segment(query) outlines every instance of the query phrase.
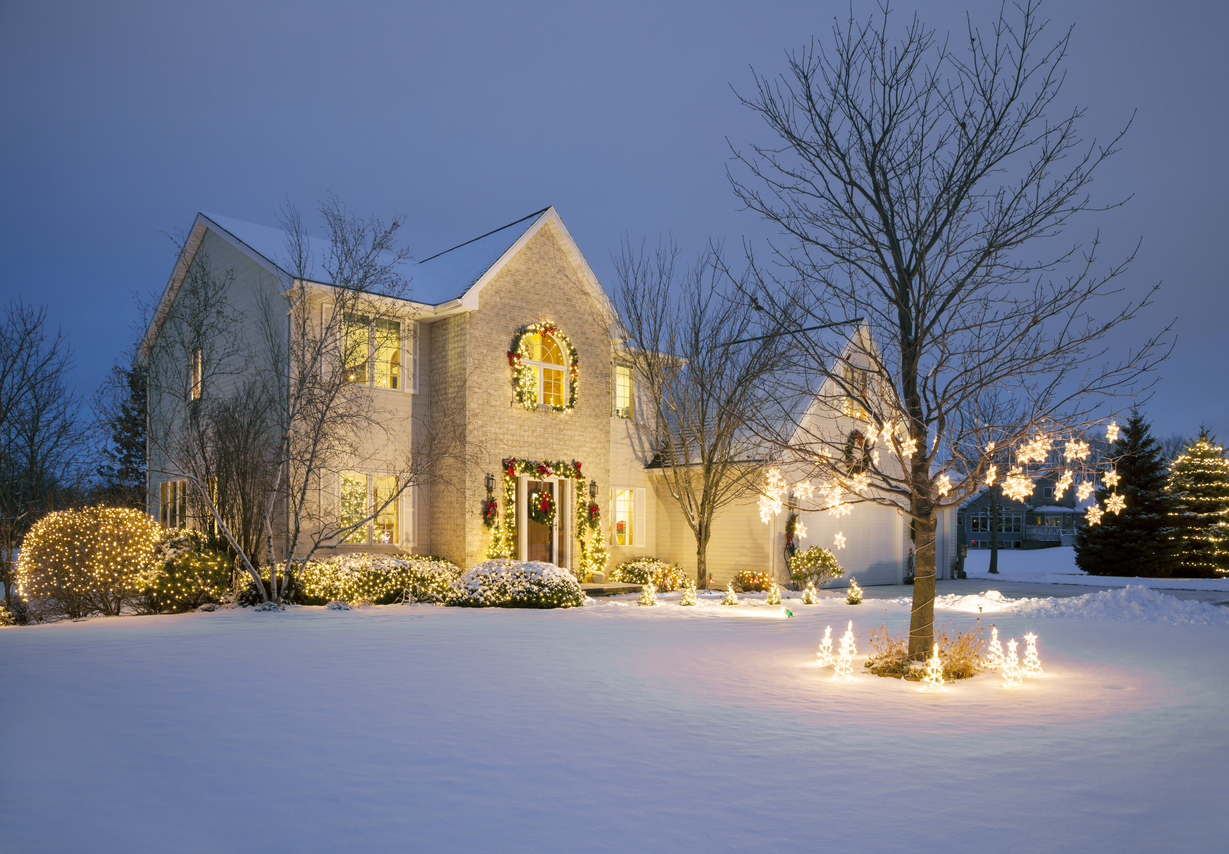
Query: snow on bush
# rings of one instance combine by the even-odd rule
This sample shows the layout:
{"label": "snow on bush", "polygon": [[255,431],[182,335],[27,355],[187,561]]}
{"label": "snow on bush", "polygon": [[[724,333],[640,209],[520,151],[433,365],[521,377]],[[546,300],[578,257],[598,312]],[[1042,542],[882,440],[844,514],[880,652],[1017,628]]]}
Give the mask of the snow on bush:
{"label": "snow on bush", "polygon": [[407,596],[414,601],[443,602],[454,595],[454,586],[461,573],[460,568],[441,558],[410,555],[390,555],[347,552],[322,561],[309,561],[297,568],[298,598],[304,604],[322,605],[334,601],[385,604],[403,600]]}
{"label": "snow on bush", "polygon": [[[936,607],[962,611],[1005,612],[1044,617],[1065,617],[1121,621],[1134,620],[1189,625],[1229,625],[1229,609],[1215,606],[1199,600],[1183,600],[1139,585],[1129,585],[1123,588],[1064,598],[1032,598],[1010,599],[993,589],[983,594],[937,596],[935,602]],[[907,603],[908,599],[895,600]]]}
{"label": "snow on bush", "polygon": [[502,607],[557,608],[577,607],[584,604],[584,596],[576,579],[572,573],[553,564],[535,561],[526,562],[503,558],[482,561],[462,575],[457,586],[457,593],[447,604],[465,607]]}
{"label": "snow on bush", "polygon": [[791,579],[801,586],[811,583],[817,588],[821,587],[830,580],[843,575],[844,570],[830,550],[817,546],[813,546],[803,551],[797,552],[788,559]]}
{"label": "snow on bush", "polygon": [[653,584],[659,592],[672,592],[683,586],[688,579],[679,566],[667,563],[652,557],[639,557],[616,566],[612,572],[611,580],[617,582],[642,585]]}

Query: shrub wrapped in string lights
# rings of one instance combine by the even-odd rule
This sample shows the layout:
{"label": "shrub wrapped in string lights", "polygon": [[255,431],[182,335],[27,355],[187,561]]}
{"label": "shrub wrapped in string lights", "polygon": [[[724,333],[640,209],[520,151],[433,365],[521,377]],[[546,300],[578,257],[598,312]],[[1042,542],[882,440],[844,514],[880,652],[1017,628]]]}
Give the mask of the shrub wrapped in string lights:
{"label": "shrub wrapped in string lights", "polygon": [[721,602],[722,605],[739,605],[739,600],[735,592],[733,583],[731,580],[728,584]]}
{"label": "shrub wrapped in string lights", "polygon": [[679,604],[681,606],[693,606],[697,604],[696,590],[693,584],[689,583],[684,585],[681,589]]}
{"label": "shrub wrapped in string lights", "polygon": [[644,585],[653,584],[658,592],[671,592],[686,586],[689,581],[687,574],[682,571],[678,565],[670,564],[652,557],[640,557],[616,566],[611,572],[611,581],[622,583]]}
{"label": "shrub wrapped in string lights", "polygon": [[657,605],[655,584],[645,584],[642,588],[639,600],[637,605],[644,606],[652,606]]}
{"label": "shrub wrapped in string lights", "polygon": [[767,593],[765,601],[767,605],[777,605],[781,604],[781,599],[780,588],[774,581],[770,581],[767,588]]}
{"label": "shrub wrapped in string lights", "polygon": [[861,604],[863,597],[863,593],[855,578],[851,576],[850,583],[846,599],[846,603],[852,605]]}
{"label": "shrub wrapped in string lights", "polygon": [[808,581],[803,593],[802,602],[806,605],[813,605],[818,604],[819,599],[818,592],[813,582]]}
{"label": "shrub wrapped in string lights", "polygon": [[63,616],[78,618],[97,613],[114,617],[134,604],[141,593],[155,581],[158,571],[153,559],[162,530],[153,518],[144,512],[129,508],[88,507],[83,509],[54,512],[35,523],[24,539],[17,567],[18,594],[27,602],[31,618],[37,621]]}
{"label": "shrub wrapped in string lights", "polygon": [[298,591],[296,598],[301,604],[322,605],[331,602],[390,604],[395,602],[412,601],[442,603],[456,594],[454,588],[461,574],[460,568],[442,558],[403,554],[393,555],[358,553],[346,553],[321,561],[310,561],[297,567],[295,575]]}
{"label": "shrub wrapped in string lights", "polygon": [[804,550],[796,553],[789,558],[789,567],[791,579],[797,583],[819,588],[832,579],[844,575],[844,570],[830,550],[819,546],[812,546]]}
{"label": "shrub wrapped in string lights", "polygon": [[162,530],[154,555],[154,568],[149,585],[136,600],[135,609],[144,613],[175,613],[193,610],[203,605],[218,603],[231,587],[233,582],[233,559],[225,550],[212,546],[202,532],[185,528]]}

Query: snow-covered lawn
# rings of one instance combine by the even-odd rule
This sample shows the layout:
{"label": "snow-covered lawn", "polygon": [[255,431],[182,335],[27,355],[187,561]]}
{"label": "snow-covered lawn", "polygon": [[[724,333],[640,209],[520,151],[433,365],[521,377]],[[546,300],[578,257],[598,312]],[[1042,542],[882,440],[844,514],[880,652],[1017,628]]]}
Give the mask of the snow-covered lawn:
{"label": "snow-covered lawn", "polygon": [[814,607],[787,600],[796,617],[758,602],[723,608],[712,598],[685,609],[668,596],[649,609],[626,597],[563,612],[390,606],[341,611],[299,607],[279,614],[231,610],[180,616],[107,619],[0,630],[0,717],[8,737],[0,769],[0,851],[412,851],[1199,852],[1224,851],[1229,834],[1229,735],[1229,610],[1134,588],[1062,600],[1062,609],[982,595],[944,599],[938,619],[959,628],[993,620],[1005,639],[1036,631],[1045,674],[1010,692],[990,673],[931,694],[914,684],[865,676],[845,685],[812,662],[826,624],[837,640],[850,619],[858,632],[859,668],[870,628],[907,624],[907,601],[871,599],[853,608],[833,594]]}
{"label": "snow-covered lawn", "polygon": [[1143,578],[1086,575],[1075,565],[1074,549],[1070,546],[1035,550],[999,550],[998,576],[988,574],[990,553],[989,549],[969,549],[964,568],[970,578],[1093,586],[1142,586],[1154,589],[1172,589],[1222,591],[1229,597],[1229,577],[1214,579]]}

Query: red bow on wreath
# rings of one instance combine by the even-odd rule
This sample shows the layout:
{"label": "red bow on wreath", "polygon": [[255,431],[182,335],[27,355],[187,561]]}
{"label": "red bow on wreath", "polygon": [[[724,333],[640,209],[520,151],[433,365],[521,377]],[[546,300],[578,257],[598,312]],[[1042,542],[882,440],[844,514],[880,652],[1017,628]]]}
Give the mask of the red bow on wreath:
{"label": "red bow on wreath", "polygon": [[505,461],[507,468],[507,476],[511,478],[515,476],[515,470],[516,460],[517,459],[513,458]]}
{"label": "red bow on wreath", "polygon": [[538,473],[548,477],[551,473],[551,468],[544,464],[539,464],[537,468]]}
{"label": "red bow on wreath", "polygon": [[575,475],[577,478],[581,477],[581,463],[573,459],[572,463],[574,467],[575,471]]}
{"label": "red bow on wreath", "polygon": [[549,494],[544,492],[540,494],[540,510],[543,515],[549,512]]}
{"label": "red bow on wreath", "polygon": [[507,354],[508,360],[511,367],[516,367],[517,362],[518,358],[518,353],[515,351],[508,351]]}

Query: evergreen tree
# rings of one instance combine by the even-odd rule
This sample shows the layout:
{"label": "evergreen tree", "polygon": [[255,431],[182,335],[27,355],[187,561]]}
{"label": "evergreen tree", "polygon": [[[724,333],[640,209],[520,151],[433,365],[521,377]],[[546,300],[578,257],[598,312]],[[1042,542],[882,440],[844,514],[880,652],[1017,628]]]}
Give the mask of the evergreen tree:
{"label": "evergreen tree", "polygon": [[1229,575],[1229,464],[1223,447],[1218,445],[1205,428],[1201,428],[1199,436],[1188,444],[1174,462],[1168,483],[1168,490],[1172,501],[1171,522],[1173,527],[1172,538],[1182,576],[1207,578]]}
{"label": "evergreen tree", "polygon": [[96,405],[106,438],[102,454],[104,461],[97,471],[102,481],[99,498],[107,503],[145,510],[146,469],[146,371],[141,365],[116,363]]}
{"label": "evergreen tree", "polygon": [[[1121,576],[1170,577],[1179,571],[1171,537],[1170,497],[1166,489],[1167,475],[1160,448],[1143,417],[1135,411],[1109,452],[1120,481],[1110,490],[1103,485],[1096,493],[1097,505],[1105,511],[1097,525],[1081,525],[1076,533],[1075,554],[1077,566],[1089,574]],[[1126,502],[1124,508],[1115,513],[1106,511],[1108,497],[1117,494]]]}

